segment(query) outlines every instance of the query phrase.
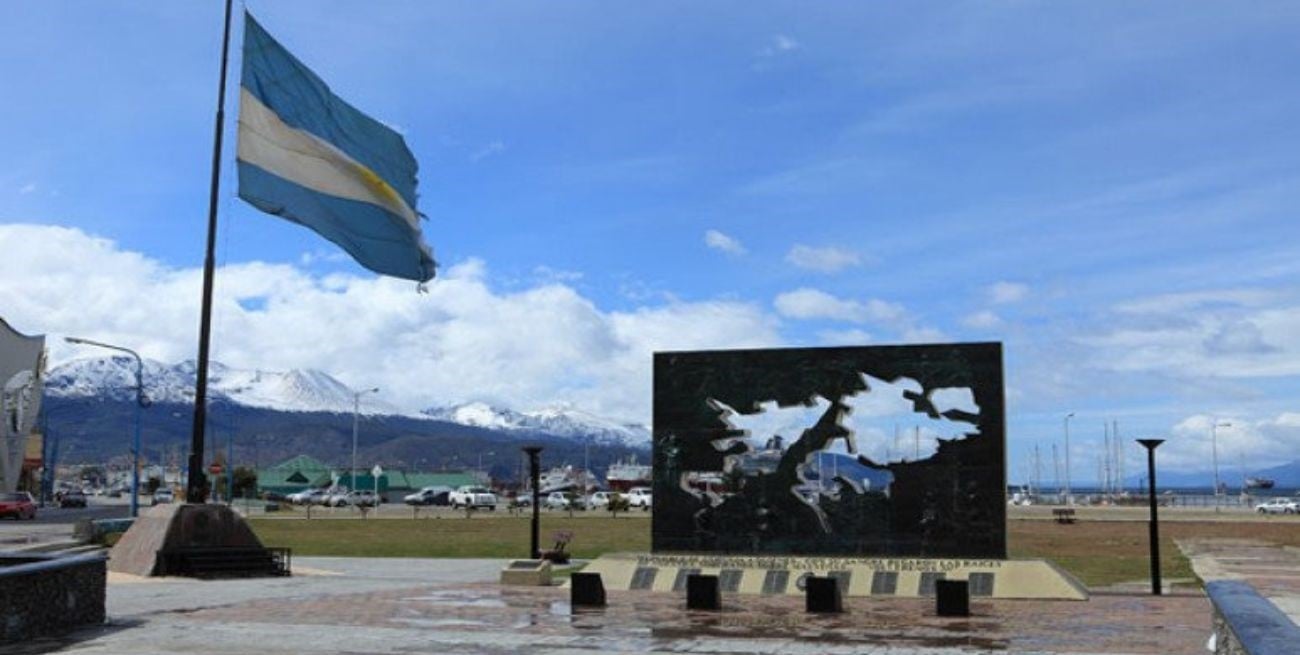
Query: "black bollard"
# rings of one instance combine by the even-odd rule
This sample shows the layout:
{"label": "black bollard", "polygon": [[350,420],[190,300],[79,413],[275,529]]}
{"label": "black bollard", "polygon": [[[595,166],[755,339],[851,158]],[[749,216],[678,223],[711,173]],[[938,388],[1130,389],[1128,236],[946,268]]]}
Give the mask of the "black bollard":
{"label": "black bollard", "polygon": [[940,579],[935,581],[936,603],[936,615],[943,617],[966,617],[970,616],[969,601],[969,583],[965,580],[952,580]]}
{"label": "black bollard", "polygon": [[831,577],[820,577],[810,576],[805,579],[806,613],[843,613],[842,591],[838,579]]}
{"label": "black bollard", "polygon": [[600,573],[572,573],[571,580],[571,607],[606,607],[606,593]]}
{"label": "black bollard", "polygon": [[721,610],[721,604],[719,577],[715,575],[692,574],[687,576],[687,608],[697,610]]}

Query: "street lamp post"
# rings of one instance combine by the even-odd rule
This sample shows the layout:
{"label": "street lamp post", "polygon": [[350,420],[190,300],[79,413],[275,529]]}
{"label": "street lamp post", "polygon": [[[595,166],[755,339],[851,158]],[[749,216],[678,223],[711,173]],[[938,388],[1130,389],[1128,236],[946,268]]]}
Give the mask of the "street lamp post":
{"label": "street lamp post", "polygon": [[541,557],[539,533],[540,535],[540,452],[544,449],[540,446],[530,445],[522,448],[529,458],[529,472],[532,488],[532,516],[530,530],[531,558],[538,561]]}
{"label": "street lamp post", "polygon": [[359,421],[359,400],[361,396],[367,393],[378,393],[379,388],[372,388],[364,390],[353,392],[354,402],[354,417],[352,435],[352,444],[351,461],[349,485],[349,491],[356,491],[356,468],[357,448]]}
{"label": "street lamp post", "polygon": [[1149,522],[1149,532],[1152,592],[1153,595],[1162,595],[1159,547],[1158,518],[1156,488],[1155,449],[1165,441],[1161,439],[1139,439],[1138,442],[1148,450],[1148,489],[1150,517]]}
{"label": "street lamp post", "polygon": [[76,337],[64,337],[68,343],[93,346],[126,353],[135,359],[136,366],[135,375],[136,402],[134,412],[134,434],[132,450],[133,459],[132,468],[132,486],[130,508],[130,513],[133,518],[138,516],[139,506],[139,489],[141,434],[141,409],[145,406],[146,402],[143,392],[143,365],[142,358],[135,351],[128,348]]}
{"label": "street lamp post", "polygon": [[1226,422],[1220,422],[1214,418],[1211,425],[1212,445],[1212,458],[1214,474],[1214,494],[1216,501],[1216,512],[1219,511],[1221,504],[1221,484],[1219,474],[1217,455],[1217,427],[1230,427],[1232,423]]}
{"label": "street lamp post", "polygon": [[1072,504],[1071,479],[1070,450],[1069,439],[1069,420],[1074,417],[1076,413],[1070,412],[1064,418],[1064,439],[1065,461],[1065,501],[1067,506]]}

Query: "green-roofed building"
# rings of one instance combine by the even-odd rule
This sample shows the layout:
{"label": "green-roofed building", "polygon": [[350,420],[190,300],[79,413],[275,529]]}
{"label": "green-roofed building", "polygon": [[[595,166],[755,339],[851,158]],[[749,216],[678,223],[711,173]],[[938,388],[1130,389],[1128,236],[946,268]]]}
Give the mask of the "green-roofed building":
{"label": "green-roofed building", "polygon": [[[333,475],[338,474],[338,484],[352,489],[369,490],[375,489],[375,480],[368,468],[358,468],[355,487],[348,470],[330,467],[310,456],[300,455],[283,462],[257,471],[259,495],[265,492],[288,494],[311,488],[329,487],[333,482]],[[483,484],[480,476],[470,472],[455,472],[427,473],[393,470],[383,472],[378,481],[379,492],[390,502],[400,502],[401,497],[426,487],[442,486],[454,489],[462,486]]]}
{"label": "green-roofed building", "polygon": [[258,493],[269,492],[284,494],[292,493],[310,488],[330,486],[331,480],[331,468],[319,461],[306,455],[299,455],[283,462],[257,471]]}

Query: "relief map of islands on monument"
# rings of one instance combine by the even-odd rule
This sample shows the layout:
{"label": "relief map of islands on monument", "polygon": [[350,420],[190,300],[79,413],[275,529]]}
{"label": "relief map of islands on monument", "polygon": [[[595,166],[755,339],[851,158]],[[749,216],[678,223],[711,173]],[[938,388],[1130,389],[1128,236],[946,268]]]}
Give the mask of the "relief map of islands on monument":
{"label": "relief map of islands on monument", "polygon": [[1005,558],[1005,427],[1001,344],[994,343],[657,353],[654,372],[654,486],[653,547],[656,552],[695,552],[927,557]]}

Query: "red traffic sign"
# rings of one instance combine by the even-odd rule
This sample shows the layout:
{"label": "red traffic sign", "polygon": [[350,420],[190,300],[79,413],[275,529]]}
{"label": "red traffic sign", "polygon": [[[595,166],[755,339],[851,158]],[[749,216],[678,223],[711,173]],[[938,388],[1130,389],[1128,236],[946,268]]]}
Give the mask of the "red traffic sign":
{"label": "red traffic sign", "polygon": [[224,470],[224,466],[219,462],[214,462],[208,466],[209,472],[213,475],[220,475]]}

